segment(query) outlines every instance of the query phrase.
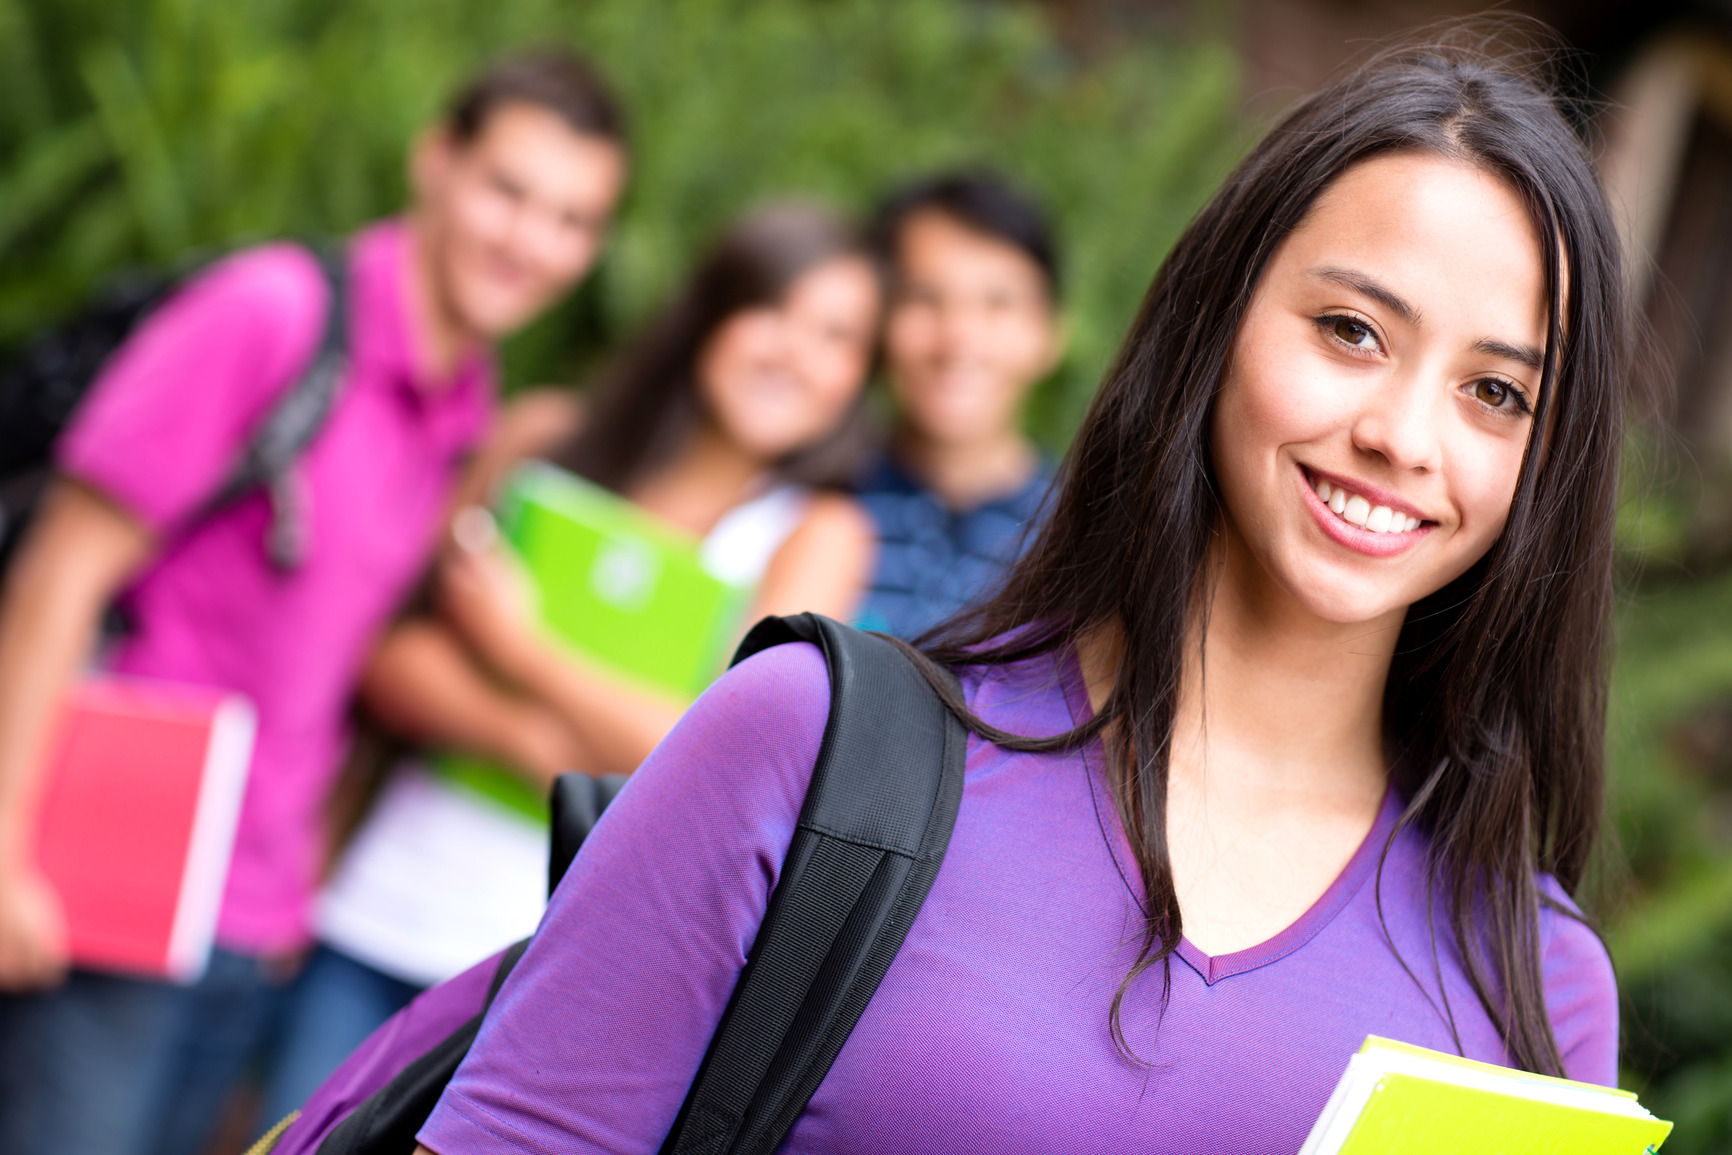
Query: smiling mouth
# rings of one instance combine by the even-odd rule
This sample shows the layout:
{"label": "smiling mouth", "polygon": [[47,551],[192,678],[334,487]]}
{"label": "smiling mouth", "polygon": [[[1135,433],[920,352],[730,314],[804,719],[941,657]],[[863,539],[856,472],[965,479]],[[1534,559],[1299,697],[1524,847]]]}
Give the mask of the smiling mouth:
{"label": "smiling mouth", "polygon": [[1363,531],[1379,534],[1400,534],[1417,529],[1423,524],[1422,519],[1405,514],[1386,505],[1374,505],[1370,500],[1348,489],[1308,474],[1307,480],[1320,500],[1337,519]]}

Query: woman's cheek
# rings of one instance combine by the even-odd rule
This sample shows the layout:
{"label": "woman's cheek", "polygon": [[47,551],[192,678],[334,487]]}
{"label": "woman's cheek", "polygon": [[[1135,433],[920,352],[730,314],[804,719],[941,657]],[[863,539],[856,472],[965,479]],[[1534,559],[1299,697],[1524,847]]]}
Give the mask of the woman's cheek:
{"label": "woman's cheek", "polygon": [[1439,588],[1470,568],[1485,556],[1500,536],[1507,522],[1514,491],[1514,479],[1503,477],[1503,462],[1496,457],[1476,456],[1466,461],[1456,460],[1448,470],[1446,478],[1455,516],[1459,519],[1446,546],[1447,572],[1434,585]]}
{"label": "woman's cheek", "polygon": [[1352,414],[1344,403],[1350,396],[1349,388],[1320,367],[1296,358],[1281,367],[1273,367],[1247,392],[1244,419],[1246,431],[1258,441],[1272,448],[1295,444],[1314,443],[1350,427]]}

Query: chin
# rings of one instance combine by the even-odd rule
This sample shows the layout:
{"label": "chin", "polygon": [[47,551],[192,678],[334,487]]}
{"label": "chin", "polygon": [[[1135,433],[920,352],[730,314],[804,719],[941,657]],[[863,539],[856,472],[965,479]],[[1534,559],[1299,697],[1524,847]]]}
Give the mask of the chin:
{"label": "chin", "polygon": [[916,427],[934,441],[942,444],[969,443],[991,433],[1000,428],[1000,424],[991,419],[982,419],[973,412],[962,414],[940,413],[920,416],[915,422]]}
{"label": "chin", "polygon": [[497,339],[515,332],[535,317],[539,311],[539,303],[525,304],[517,300],[501,301],[494,298],[463,302],[463,313],[467,324],[475,332],[489,338]]}
{"label": "chin", "polygon": [[722,425],[723,432],[739,449],[752,456],[768,462],[780,461],[797,453],[813,444],[815,437],[801,437],[785,429],[751,428],[723,420]]}
{"label": "chin", "polygon": [[502,276],[490,269],[469,269],[467,275],[453,275],[451,298],[469,326],[478,332],[493,336],[509,333],[526,324],[551,302],[553,295],[528,277]]}
{"label": "chin", "polygon": [[1414,599],[1406,599],[1404,591],[1392,590],[1389,582],[1376,576],[1362,573],[1344,573],[1331,565],[1295,567],[1287,572],[1274,572],[1274,580],[1299,606],[1319,620],[1344,625],[1372,623],[1394,612],[1405,612]]}
{"label": "chin", "polygon": [[1341,600],[1325,600],[1312,597],[1301,600],[1305,608],[1319,621],[1341,626],[1369,626],[1386,618],[1392,613],[1404,614],[1409,607],[1406,603],[1360,602],[1358,608],[1352,608],[1352,603]]}

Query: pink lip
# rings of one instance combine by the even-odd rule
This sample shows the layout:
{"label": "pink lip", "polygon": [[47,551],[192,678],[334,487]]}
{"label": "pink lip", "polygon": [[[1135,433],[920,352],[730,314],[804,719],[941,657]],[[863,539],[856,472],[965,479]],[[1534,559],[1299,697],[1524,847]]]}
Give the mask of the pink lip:
{"label": "pink lip", "polygon": [[[1333,475],[1311,471],[1301,466],[1298,479],[1308,509],[1324,533],[1340,544],[1359,553],[1374,557],[1391,557],[1409,550],[1433,529],[1435,523],[1424,521],[1421,513],[1385,492],[1353,482],[1341,483]],[[1314,476],[1361,496],[1375,504],[1382,504],[1411,516],[1422,518],[1422,524],[1412,530],[1398,533],[1376,533],[1354,526],[1340,518],[1318,497],[1308,472],[1314,472]]]}

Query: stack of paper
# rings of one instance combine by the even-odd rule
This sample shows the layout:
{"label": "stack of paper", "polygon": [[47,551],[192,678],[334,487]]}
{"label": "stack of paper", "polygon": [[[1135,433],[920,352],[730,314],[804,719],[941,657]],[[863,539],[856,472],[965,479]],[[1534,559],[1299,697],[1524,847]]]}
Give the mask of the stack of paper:
{"label": "stack of paper", "polygon": [[1508,1069],[1371,1036],[1352,1059],[1299,1155],[1381,1155],[1398,1152],[1419,1155],[1498,1152],[1507,1155],[1640,1155],[1657,1150],[1673,1126],[1649,1114],[1630,1092]]}

